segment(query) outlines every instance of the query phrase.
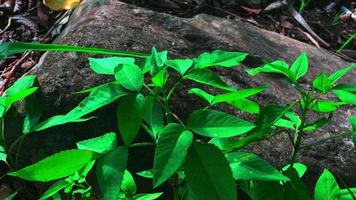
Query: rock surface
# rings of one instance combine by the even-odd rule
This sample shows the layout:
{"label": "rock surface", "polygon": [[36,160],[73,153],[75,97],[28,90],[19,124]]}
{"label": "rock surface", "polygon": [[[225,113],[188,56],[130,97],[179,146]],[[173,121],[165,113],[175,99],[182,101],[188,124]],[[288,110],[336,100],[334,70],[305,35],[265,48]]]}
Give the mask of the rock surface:
{"label": "rock surface", "polygon": [[[236,20],[231,20],[205,15],[199,15],[190,19],[185,19],[132,6],[116,0],[84,0],[80,6],[75,11],[66,29],[55,42],[59,43],[83,46],[147,52],[154,46],[160,50],[169,50],[171,57],[193,57],[201,53],[218,49],[249,52],[253,56],[246,64],[234,69],[219,69],[218,71],[228,83],[239,88],[245,88],[270,83],[272,87],[262,95],[257,96],[258,101],[265,103],[286,103],[297,97],[296,93],[290,88],[284,84],[282,79],[278,77],[265,75],[256,77],[249,77],[244,71],[250,65],[257,67],[254,57],[270,60],[282,59],[290,63],[303,51],[307,52],[310,60],[310,71],[304,82],[309,82],[322,71],[329,73],[351,64],[323,49],[320,49],[273,32],[262,30],[252,25]],[[36,71],[41,89],[41,100],[45,109],[46,116],[65,113],[72,108],[82,98],[71,93],[100,84],[109,80],[110,78],[94,74],[88,67],[87,58],[91,55],[72,53],[46,53],[37,67]],[[32,134],[27,141],[37,141],[38,147],[25,152],[42,157],[50,152],[52,148],[61,149],[73,147],[76,141],[116,130],[114,115],[109,115],[104,111],[113,109],[109,108],[100,110],[97,114],[98,118],[87,123],[62,126],[50,129],[39,134]],[[353,186],[356,186],[356,152],[351,143],[351,139],[347,138],[339,141],[331,142],[301,152],[300,161],[307,164],[311,173],[318,176],[323,168],[327,168]],[[283,134],[274,139],[261,142],[248,148],[278,166],[283,166],[288,162],[291,152],[291,145]],[[346,107],[336,113],[332,124],[322,130],[307,136],[307,141],[314,141],[321,138],[350,129],[347,120],[350,114],[356,112],[354,107]],[[183,102],[180,115],[185,116],[191,111],[199,106],[196,98],[189,96],[181,91],[174,100]],[[351,84],[356,84],[356,70],[349,74],[342,80]],[[186,89],[192,85],[186,84],[181,90]],[[229,109],[228,112],[237,114],[237,112]],[[89,125],[94,130],[88,130]]]}

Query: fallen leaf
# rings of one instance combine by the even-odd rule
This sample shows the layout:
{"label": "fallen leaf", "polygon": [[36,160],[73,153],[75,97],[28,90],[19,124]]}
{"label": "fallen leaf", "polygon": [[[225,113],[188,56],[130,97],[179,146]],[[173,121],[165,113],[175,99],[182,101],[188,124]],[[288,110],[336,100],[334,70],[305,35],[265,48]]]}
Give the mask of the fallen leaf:
{"label": "fallen leaf", "polygon": [[56,11],[67,10],[74,8],[79,5],[79,4],[81,0],[43,0],[43,3],[48,7],[51,9]]}

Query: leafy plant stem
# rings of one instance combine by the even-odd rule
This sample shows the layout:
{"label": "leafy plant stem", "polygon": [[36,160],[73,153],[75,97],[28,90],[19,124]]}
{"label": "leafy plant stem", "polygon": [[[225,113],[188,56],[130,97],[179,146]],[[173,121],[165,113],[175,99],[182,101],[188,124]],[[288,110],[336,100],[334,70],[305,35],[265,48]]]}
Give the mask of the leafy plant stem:
{"label": "leafy plant stem", "polygon": [[352,132],[345,132],[340,134],[339,134],[325,138],[322,139],[315,142],[312,142],[301,146],[300,149],[309,148],[313,146],[322,144],[328,141],[333,140],[340,138],[341,138],[352,135]]}
{"label": "leafy plant stem", "polygon": [[311,101],[310,96],[307,94],[302,90],[301,89],[301,94],[305,102],[305,104],[303,107],[300,103],[301,111],[301,124],[296,132],[294,136],[293,147],[291,162],[290,163],[290,164],[292,168],[295,161],[296,161],[297,157],[301,145],[303,134],[304,136],[304,127],[306,123],[309,104]]}
{"label": "leafy plant stem", "polygon": [[129,145],[130,148],[137,147],[153,146],[156,144],[148,142],[143,142],[141,143],[136,143]]}
{"label": "leafy plant stem", "polygon": [[1,135],[0,146],[1,144],[4,148],[5,150],[5,140],[4,125],[5,125],[4,122],[4,118],[1,118],[0,123],[1,127],[0,131],[1,129]]}
{"label": "leafy plant stem", "polygon": [[[172,117],[178,119],[173,114],[172,116],[172,112],[170,110],[169,105],[169,101],[175,90],[183,81],[184,79],[181,78],[181,79],[174,84],[166,96],[165,94],[164,97],[165,111],[167,115],[167,120],[168,122],[172,121],[171,115]],[[180,119],[179,121],[181,121]]]}

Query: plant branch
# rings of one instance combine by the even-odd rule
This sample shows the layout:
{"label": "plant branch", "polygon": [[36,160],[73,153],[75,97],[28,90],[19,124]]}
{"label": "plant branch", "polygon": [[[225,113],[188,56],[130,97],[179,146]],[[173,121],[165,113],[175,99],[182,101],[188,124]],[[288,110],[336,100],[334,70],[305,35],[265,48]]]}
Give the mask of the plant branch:
{"label": "plant branch", "polygon": [[328,141],[333,140],[344,137],[352,135],[352,134],[351,130],[350,132],[346,132],[339,134],[335,135],[325,138],[318,140],[319,141],[309,143],[301,146],[300,149],[309,148],[313,146],[322,144]]}

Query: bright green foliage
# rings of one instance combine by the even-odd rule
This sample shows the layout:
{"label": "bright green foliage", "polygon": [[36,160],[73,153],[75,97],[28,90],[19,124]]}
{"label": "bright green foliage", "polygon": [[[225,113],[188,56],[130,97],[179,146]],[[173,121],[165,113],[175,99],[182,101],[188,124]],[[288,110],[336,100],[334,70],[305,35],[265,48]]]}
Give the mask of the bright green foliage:
{"label": "bright green foliage", "polygon": [[120,188],[123,178],[126,167],[128,156],[128,149],[125,147],[119,147],[114,150],[106,154],[98,160],[96,171],[99,186],[102,195],[102,199],[107,200],[116,200],[118,197],[120,192]]}
{"label": "bright green foliage", "polygon": [[111,132],[98,137],[82,141],[76,143],[77,147],[77,148],[83,150],[87,150],[102,154],[114,149],[117,145],[117,138],[115,133]]}
{"label": "bright green foliage", "polygon": [[193,80],[193,81],[211,86],[216,88],[231,91],[232,91],[236,90],[226,84],[217,74],[212,71],[208,69],[196,69],[191,71],[183,77],[186,79]]}
{"label": "bright green foliage", "polygon": [[150,56],[146,58],[146,62],[143,70],[145,74],[148,70],[149,71],[151,76],[154,76],[164,65],[167,60],[168,51],[166,51],[158,52],[156,48],[154,47],[153,46],[152,51]]}
{"label": "bright green foliage", "polygon": [[11,42],[7,42],[9,43],[4,43],[0,44],[0,60],[1,60],[6,57],[17,53],[23,53],[23,52],[35,50],[36,51],[50,51],[73,52],[78,52],[89,53],[102,54],[122,56],[129,56],[134,57],[145,58],[149,55],[142,53],[124,51],[112,50],[97,48],[90,48],[73,46],[57,44],[42,44],[38,43],[18,42],[15,43]]}
{"label": "bright green foliage", "polygon": [[29,75],[23,77],[18,80],[10,87],[5,91],[5,95],[0,97],[0,117],[3,117],[5,114],[10,108],[14,103],[20,101],[24,99],[35,92],[38,88],[33,86],[35,82],[36,77],[33,75]]}
{"label": "bright green foliage", "polygon": [[115,79],[120,83],[123,88],[133,91],[137,91],[138,93],[141,89],[144,81],[144,76],[142,71],[139,66],[132,64],[123,64],[115,68]]}
{"label": "bright green foliage", "polygon": [[153,78],[152,76],[152,81],[153,85],[162,89],[163,89],[165,84],[168,79],[168,72],[166,68],[161,69]]}
{"label": "bright green foliage", "polygon": [[127,170],[125,170],[123,177],[121,188],[125,193],[126,194],[130,195],[134,195],[136,193],[137,189],[137,187],[135,183],[134,179],[130,172]]}
{"label": "bright green foliage", "polygon": [[61,190],[70,185],[71,183],[65,180],[60,180],[58,181],[51,186],[40,198],[40,200],[43,200],[48,199],[55,195],[56,194]]}
{"label": "bright green foliage", "polygon": [[103,87],[99,87],[89,93],[91,94],[83,100],[78,106],[69,112],[65,115],[58,115],[50,118],[33,126],[32,131],[39,131],[55,126],[73,122],[80,122],[88,120],[81,117],[92,112],[106,105],[107,105],[121,97],[127,94],[117,83],[111,83],[113,84],[103,85]]}
{"label": "bright green foliage", "polygon": [[317,112],[332,112],[337,110],[338,106],[346,104],[343,102],[326,101],[318,101],[311,105],[311,109]]}
{"label": "bright green foliage", "polygon": [[256,155],[251,153],[237,152],[226,154],[227,159],[229,162],[232,169],[234,180],[251,180],[272,181],[287,181],[290,179],[283,175],[274,168],[266,161],[262,159]]}
{"label": "bright green foliage", "polygon": [[328,78],[331,82],[333,84],[340,79],[345,75],[351,70],[355,67],[355,64],[353,64],[349,66],[339,70],[331,74]]}
{"label": "bright green foliage", "polygon": [[[303,176],[307,170],[307,166],[301,163],[295,163],[294,162],[293,167],[298,174],[298,175],[300,178],[303,177]],[[289,167],[290,169],[290,164],[286,165],[286,166],[282,168],[282,171],[287,171],[288,169]]]}
{"label": "bright green foliage", "polygon": [[[247,53],[229,52],[219,50],[202,54],[196,59],[169,59],[167,51],[158,52],[154,47],[150,55],[137,53],[59,45],[16,43],[0,44],[0,56],[8,55],[26,50],[75,51],[79,52],[106,53],[125,57],[95,58],[88,59],[94,73],[114,76],[115,81],[77,92],[81,94],[89,94],[79,105],[66,114],[55,116],[39,123],[42,113],[40,103],[33,94],[36,90],[34,76],[26,76],[20,79],[0,97],[0,130],[4,130],[4,116],[13,103],[25,99],[25,111],[26,117],[23,124],[23,135],[9,146],[4,133],[0,134],[0,159],[12,168],[18,159],[13,157],[20,149],[23,140],[29,133],[72,122],[82,122],[93,118],[90,114],[102,107],[115,102],[117,107],[117,122],[120,135],[125,146],[118,146],[117,134],[108,133],[98,137],[77,142],[78,150],[71,150],[60,152],[32,165],[7,174],[31,181],[48,181],[61,179],[53,185],[42,195],[41,199],[60,199],[63,192],[71,199],[88,199],[95,198],[115,200],[119,199],[150,200],[161,198],[162,192],[152,193],[136,194],[140,189],[129,171],[134,172],[127,163],[129,149],[144,151],[154,149],[153,169],[135,173],[139,176],[152,179],[154,187],[171,185],[173,189],[174,199],[224,199],[237,199],[237,191],[242,191],[253,200],[278,199],[306,200],[311,199],[308,189],[301,179],[307,170],[306,166],[298,162],[298,153],[301,148],[307,148],[323,141],[303,142],[305,134],[318,129],[331,121],[334,112],[342,105],[356,105],[356,86],[335,83],[351,70],[353,66],[346,67],[328,76],[322,72],[312,83],[313,88],[297,82],[308,73],[308,59],[306,53],[302,53],[290,66],[284,61],[278,60],[247,71],[252,75],[263,73],[277,73],[289,78],[289,89],[294,89],[300,94],[285,105],[262,105],[249,99],[267,89],[267,85],[253,88],[236,89],[226,84],[210,67],[233,67],[239,65],[246,57]],[[280,128],[289,135],[293,154],[290,163],[279,171],[255,154],[237,151],[252,143],[270,138],[282,132]],[[315,188],[315,199],[351,199],[355,199],[354,188],[340,189],[330,172],[324,171]],[[188,119],[182,118],[187,113],[174,113],[178,110],[185,110],[186,102],[179,102],[178,106],[173,104],[185,91],[181,91],[176,95],[178,89],[185,89],[186,81],[192,81],[219,89],[193,88],[187,92],[201,98],[207,102],[206,107],[193,110]],[[220,103],[253,115],[243,115],[249,119],[255,119],[255,124],[218,110]],[[92,197],[92,191],[99,191],[85,179],[96,163],[96,179],[101,192]],[[341,133],[325,140],[334,139],[341,136],[353,135],[353,141],[356,142],[356,117],[351,115],[350,120],[352,131]],[[329,100],[325,94],[332,91],[340,101]],[[311,111],[329,114],[317,115],[313,122],[309,118]],[[146,136],[141,137],[141,131],[151,137],[146,142]],[[139,143],[133,143],[140,131]],[[130,162],[142,158],[130,158]]]}
{"label": "bright green foliage", "polygon": [[89,63],[90,67],[95,73],[99,74],[114,75],[115,73],[115,68],[119,66],[120,65],[131,64],[132,66],[135,62],[135,59],[133,58],[119,57],[110,57],[108,58],[89,58]]}
{"label": "bright green foliage", "polygon": [[211,104],[215,97],[215,96],[208,93],[199,88],[193,88],[188,91],[189,94],[193,94],[205,100],[210,104]]}
{"label": "bright green foliage", "polygon": [[176,71],[181,75],[183,76],[193,64],[193,60],[189,59],[176,59],[174,60],[167,60],[165,64]]}
{"label": "bright green foliage", "polygon": [[171,175],[179,169],[183,162],[187,153],[187,151],[191,144],[193,139],[193,134],[189,131],[184,129],[178,124],[168,124],[162,131],[159,138],[156,149],[154,159],[153,177],[153,181],[154,187],[158,186],[168,179]]}
{"label": "bright green foliage", "polygon": [[281,74],[285,76],[291,80],[294,84],[296,82],[308,72],[308,59],[306,53],[302,53],[293,63],[290,68],[289,68],[288,64],[283,61],[280,60],[265,64],[263,66],[248,70],[247,72],[251,75],[256,75],[260,73],[274,73]]}
{"label": "bright green foliage", "polygon": [[6,162],[7,156],[7,155],[3,146],[0,145],[0,161],[2,161]]}
{"label": "bright green foliage", "polygon": [[162,193],[158,193],[144,194],[138,194],[133,196],[133,200],[154,200],[159,198],[163,193],[161,192]]}
{"label": "bright green foliage", "polygon": [[352,200],[356,199],[355,196],[356,198],[356,188],[349,188],[349,190],[347,189],[341,189],[337,197],[338,200]]}
{"label": "bright green foliage", "polygon": [[188,120],[188,125],[187,123],[188,128],[201,135],[208,137],[225,138],[240,135],[247,132],[255,127],[253,124],[237,117],[219,111],[213,110],[198,110],[193,112],[190,116]]}
{"label": "bright green foliage", "polygon": [[120,134],[125,144],[128,145],[135,139],[140,129],[141,124],[144,110],[145,102],[145,98],[142,94],[138,94],[136,95],[129,95],[122,98],[119,103],[117,110],[117,114],[118,126]]}
{"label": "bright green foliage", "polygon": [[333,93],[343,102],[350,104],[356,105],[356,86],[352,85],[341,84],[336,86],[333,89]]}
{"label": "bright green foliage", "polygon": [[324,73],[320,73],[313,82],[313,87],[324,93],[325,93],[329,92],[332,88],[332,82]]}
{"label": "bright green foliage", "polygon": [[45,182],[62,178],[72,174],[82,168],[88,163],[97,158],[97,154],[95,152],[83,150],[66,150],[53,155],[46,158],[34,164],[14,172],[8,173],[8,175],[18,177],[27,180],[34,181],[38,181]]}
{"label": "bright green foliage", "polygon": [[136,173],[138,175],[142,177],[147,178],[153,179],[153,170],[147,170],[143,171]]}
{"label": "bright green foliage", "polygon": [[349,121],[352,127],[352,136],[354,145],[356,146],[356,115],[352,115],[351,117],[350,115]]}
{"label": "bright green foliage", "polygon": [[228,162],[224,156],[221,151],[211,144],[203,144],[194,142],[188,151],[188,155],[184,166],[185,170],[186,178],[187,183],[190,190],[198,199],[211,200],[237,200],[237,193],[236,188]]}
{"label": "bright green foliage", "polygon": [[152,96],[147,96],[145,100],[145,105],[143,117],[146,123],[150,126],[153,133],[154,134],[153,137],[156,138],[156,136],[164,127],[164,122],[162,109],[160,106],[159,102]]}
{"label": "bright green foliage", "polygon": [[215,66],[228,67],[232,67],[240,65],[241,62],[245,59],[248,54],[247,53],[235,52],[229,52],[218,50],[216,50],[210,53],[204,53],[194,60],[194,68],[200,69]]}
{"label": "bright green foliage", "polygon": [[23,90],[27,89],[33,86],[34,83],[36,78],[34,75],[27,75],[29,76],[25,76],[19,79],[10,87],[5,91],[5,95],[8,96],[12,96],[17,94]]}
{"label": "bright green foliage", "polygon": [[322,174],[319,178],[316,184],[314,194],[314,200],[335,200],[338,195],[340,191],[340,189],[333,175],[326,169],[325,168]]}
{"label": "bright green foliage", "polygon": [[305,75],[308,71],[308,60],[307,55],[304,51],[294,62],[291,66],[290,69],[293,75],[293,80],[297,81],[297,80]]}

